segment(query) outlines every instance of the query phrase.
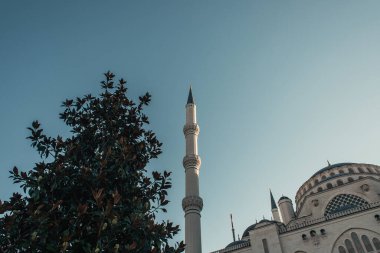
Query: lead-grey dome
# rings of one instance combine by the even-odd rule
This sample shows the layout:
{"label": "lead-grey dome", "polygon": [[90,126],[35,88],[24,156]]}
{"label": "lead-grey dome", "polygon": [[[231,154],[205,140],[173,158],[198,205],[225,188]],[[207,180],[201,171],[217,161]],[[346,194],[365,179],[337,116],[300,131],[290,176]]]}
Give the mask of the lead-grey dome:
{"label": "lead-grey dome", "polygon": [[232,246],[239,245],[246,242],[247,241],[241,240],[237,240],[239,241],[235,241],[228,244],[225,248],[231,247]]}
{"label": "lead-grey dome", "polygon": [[255,226],[266,225],[262,223],[266,223],[270,224],[273,223],[278,224],[279,222],[271,220],[264,219],[262,220],[257,223],[250,225],[244,232],[242,236],[243,237],[249,236],[249,231],[251,231],[255,229],[257,227]]}

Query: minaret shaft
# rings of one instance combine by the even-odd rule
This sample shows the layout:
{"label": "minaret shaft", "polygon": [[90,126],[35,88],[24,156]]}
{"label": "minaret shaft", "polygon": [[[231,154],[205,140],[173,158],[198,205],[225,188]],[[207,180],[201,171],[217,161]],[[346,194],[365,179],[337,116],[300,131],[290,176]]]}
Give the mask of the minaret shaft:
{"label": "minaret shaft", "polygon": [[201,163],[200,157],[198,155],[197,139],[199,132],[199,126],[197,125],[196,114],[196,107],[190,89],[188,102],[186,106],[186,123],[183,130],[184,132],[186,143],[186,154],[183,160],[183,164],[185,169],[186,183],[186,190],[185,197],[182,202],[182,206],[185,213],[185,235],[186,253],[202,253],[201,242],[201,227],[200,214],[203,207],[203,202],[199,195],[199,171]]}

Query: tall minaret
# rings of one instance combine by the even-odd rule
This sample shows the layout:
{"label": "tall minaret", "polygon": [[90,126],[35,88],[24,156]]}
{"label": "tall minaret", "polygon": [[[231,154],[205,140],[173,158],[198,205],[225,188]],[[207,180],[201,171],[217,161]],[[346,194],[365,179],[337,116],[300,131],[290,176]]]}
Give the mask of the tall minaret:
{"label": "tall minaret", "polygon": [[276,221],[281,222],[278,209],[275,201],[272,194],[271,189],[270,192],[271,206],[272,216],[273,214],[273,219]]}
{"label": "tall minaret", "polygon": [[186,179],[186,190],[185,197],[182,202],[182,206],[185,213],[185,241],[186,247],[185,249],[186,253],[202,253],[201,240],[201,224],[200,220],[201,216],[201,211],[203,206],[203,202],[199,195],[199,170],[201,165],[201,161],[198,152],[197,140],[199,132],[199,127],[196,118],[196,106],[192,94],[191,86],[190,88],[186,108],[186,122],[183,130],[186,141],[186,154],[183,160],[183,165],[185,169]]}

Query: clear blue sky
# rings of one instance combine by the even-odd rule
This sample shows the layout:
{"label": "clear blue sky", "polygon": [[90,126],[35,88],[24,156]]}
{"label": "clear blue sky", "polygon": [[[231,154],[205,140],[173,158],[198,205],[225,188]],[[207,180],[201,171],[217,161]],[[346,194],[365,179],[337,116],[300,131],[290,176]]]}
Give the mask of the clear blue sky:
{"label": "clear blue sky", "polygon": [[[58,118],[61,100],[89,93],[97,94],[103,71],[111,70],[129,81],[131,96],[136,97],[146,91],[152,92],[153,101],[148,111],[154,129],[164,144],[164,153],[150,167],[172,170],[174,186],[170,193],[171,202],[168,217],[183,226],[184,222],[181,201],[184,194],[184,170],[182,166],[184,151],[184,139],[182,131],[185,105],[189,83],[193,85],[200,126],[199,147],[202,163],[200,178],[204,209],[202,213],[203,251],[207,252],[225,247],[232,240],[229,221],[229,212],[234,214],[236,232],[241,235],[246,227],[263,217],[270,217],[269,187],[277,199],[283,194],[293,199],[299,186],[315,172],[330,162],[362,162],[380,164],[380,1],[252,1],[235,0],[189,1],[91,1],[1,1],[0,6],[0,199],[7,199],[17,188],[11,184],[7,171],[15,165],[28,171],[39,158],[25,139],[28,133],[26,129],[34,119],[40,120],[49,134],[67,134],[68,130]],[[182,233],[176,239],[185,237]]]}

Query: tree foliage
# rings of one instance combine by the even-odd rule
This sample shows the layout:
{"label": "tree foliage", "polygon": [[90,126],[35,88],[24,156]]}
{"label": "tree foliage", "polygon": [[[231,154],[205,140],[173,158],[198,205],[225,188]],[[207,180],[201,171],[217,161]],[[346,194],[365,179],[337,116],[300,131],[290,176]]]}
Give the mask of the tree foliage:
{"label": "tree foliage", "polygon": [[0,202],[0,251],[9,252],[162,252],[180,252],[184,250],[183,241],[171,246],[171,239],[179,230],[178,226],[169,221],[156,222],[156,214],[160,211],[166,212],[167,198],[167,190],[171,187],[170,172],[147,171],[146,166],[150,159],[155,158],[161,153],[161,144],[152,131],[145,129],[149,119],[143,112],[143,108],[150,103],[151,97],[149,92],[139,98],[139,102],[135,103],[127,97],[126,81],[122,79],[117,82],[113,73],[107,72],[101,84],[102,91],[99,97],[88,95],[63,101],[64,110],[59,117],[71,128],[72,136],[67,138],[59,136],[54,138],[45,135],[38,121],[34,121],[29,129],[31,134],[28,138],[43,160],[37,164],[28,172],[24,172],[15,167],[10,172],[14,183],[19,183],[25,194],[14,193],[8,201]]}

